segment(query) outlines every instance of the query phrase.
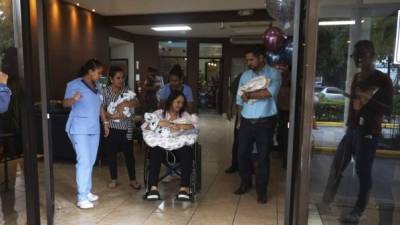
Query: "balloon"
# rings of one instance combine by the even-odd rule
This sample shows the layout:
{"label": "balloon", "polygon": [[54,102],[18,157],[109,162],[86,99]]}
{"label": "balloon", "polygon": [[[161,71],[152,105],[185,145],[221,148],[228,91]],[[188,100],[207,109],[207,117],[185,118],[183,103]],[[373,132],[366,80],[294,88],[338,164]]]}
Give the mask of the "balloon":
{"label": "balloon", "polygon": [[292,62],[293,48],[293,39],[294,38],[290,37],[286,39],[283,50],[282,54],[284,62],[285,61],[289,66]]}
{"label": "balloon", "polygon": [[294,16],[294,12],[295,2],[294,0],[266,0],[266,8],[271,17],[273,18],[283,25],[285,29],[289,28],[290,26],[290,21],[292,21]]}
{"label": "balloon", "polygon": [[278,53],[271,52],[267,52],[266,55],[267,63],[272,66],[276,66],[275,65],[283,63],[283,56],[282,52]]}
{"label": "balloon", "polygon": [[280,51],[284,44],[285,38],[284,34],[281,29],[280,29],[276,27],[270,27],[264,32],[264,36],[263,36],[265,48],[267,51],[271,51],[276,53]]}

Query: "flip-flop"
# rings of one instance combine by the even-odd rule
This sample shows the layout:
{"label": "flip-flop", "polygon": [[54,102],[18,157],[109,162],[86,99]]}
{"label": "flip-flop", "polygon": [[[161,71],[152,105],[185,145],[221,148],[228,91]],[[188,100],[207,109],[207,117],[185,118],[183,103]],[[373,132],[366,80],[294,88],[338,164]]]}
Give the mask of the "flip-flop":
{"label": "flip-flop", "polygon": [[193,198],[191,194],[185,191],[179,191],[179,192],[176,196],[176,200],[179,201],[185,202],[190,201],[190,202],[193,201]]}
{"label": "flip-flop", "polygon": [[140,190],[142,188],[141,184],[137,183],[134,184],[130,183],[129,186],[134,189],[136,190]]}
{"label": "flip-flop", "polygon": [[157,190],[153,190],[151,191],[146,193],[143,197],[144,200],[151,201],[156,201],[161,200],[161,198],[159,192]]}

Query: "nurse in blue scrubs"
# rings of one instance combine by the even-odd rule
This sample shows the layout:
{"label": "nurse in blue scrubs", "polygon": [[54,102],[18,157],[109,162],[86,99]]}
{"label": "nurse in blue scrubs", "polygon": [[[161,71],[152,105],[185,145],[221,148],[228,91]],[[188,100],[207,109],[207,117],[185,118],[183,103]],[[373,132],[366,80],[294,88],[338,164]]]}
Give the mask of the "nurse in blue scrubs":
{"label": "nurse in blue scrubs", "polygon": [[97,155],[100,138],[100,122],[100,116],[105,126],[105,133],[107,136],[109,131],[106,115],[102,106],[102,97],[96,88],[96,82],[101,77],[103,66],[97,59],[90,59],[81,69],[79,77],[69,82],[67,86],[63,103],[64,107],[71,107],[71,111],[66,126],[66,131],[71,141],[77,156],[76,173],[76,180],[78,191],[78,200],[77,207],[84,209],[94,208],[93,202],[98,200],[99,197],[91,192],[92,188],[92,171]]}

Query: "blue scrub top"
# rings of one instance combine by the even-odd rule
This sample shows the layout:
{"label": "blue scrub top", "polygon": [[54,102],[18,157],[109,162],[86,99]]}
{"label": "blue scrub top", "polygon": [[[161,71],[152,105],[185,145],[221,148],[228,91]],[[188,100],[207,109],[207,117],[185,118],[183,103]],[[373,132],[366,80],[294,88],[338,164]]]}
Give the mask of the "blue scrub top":
{"label": "blue scrub top", "polygon": [[[160,91],[159,94],[160,100],[165,101],[166,101],[171,93],[171,86],[170,84],[166,84]],[[191,103],[192,101],[193,103],[193,95],[192,90],[189,85],[183,84],[183,88],[182,92],[186,98],[187,102]]]}
{"label": "blue scrub top", "polygon": [[242,111],[241,115],[247,119],[256,119],[274,116],[278,114],[277,101],[277,97],[280,89],[281,83],[281,76],[279,71],[267,65],[261,70],[257,73],[252,70],[248,70],[242,74],[240,81],[239,87],[243,86],[252,79],[258,76],[264,76],[267,78],[272,79],[267,89],[271,93],[272,97],[271,98],[263,99],[256,100],[255,102],[250,102],[244,103],[238,91],[236,98],[237,105],[242,106]]}
{"label": "blue scrub top", "polygon": [[75,93],[79,91],[81,95],[81,99],[72,106],[66,126],[66,132],[70,134],[100,134],[100,121],[99,123],[102,95],[96,90],[92,90],[81,78],[77,78],[77,79],[70,81],[67,85],[64,99],[69,99],[74,97]]}

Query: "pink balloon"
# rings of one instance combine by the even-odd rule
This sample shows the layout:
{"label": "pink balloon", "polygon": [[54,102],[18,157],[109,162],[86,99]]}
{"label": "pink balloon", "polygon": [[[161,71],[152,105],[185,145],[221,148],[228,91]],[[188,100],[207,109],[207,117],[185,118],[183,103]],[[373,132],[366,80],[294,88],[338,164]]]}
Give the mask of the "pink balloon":
{"label": "pink balloon", "polygon": [[263,40],[264,38],[264,44],[267,51],[271,51],[275,53],[279,52],[282,48],[285,42],[285,36],[281,29],[280,29],[276,27],[269,27],[264,33]]}

